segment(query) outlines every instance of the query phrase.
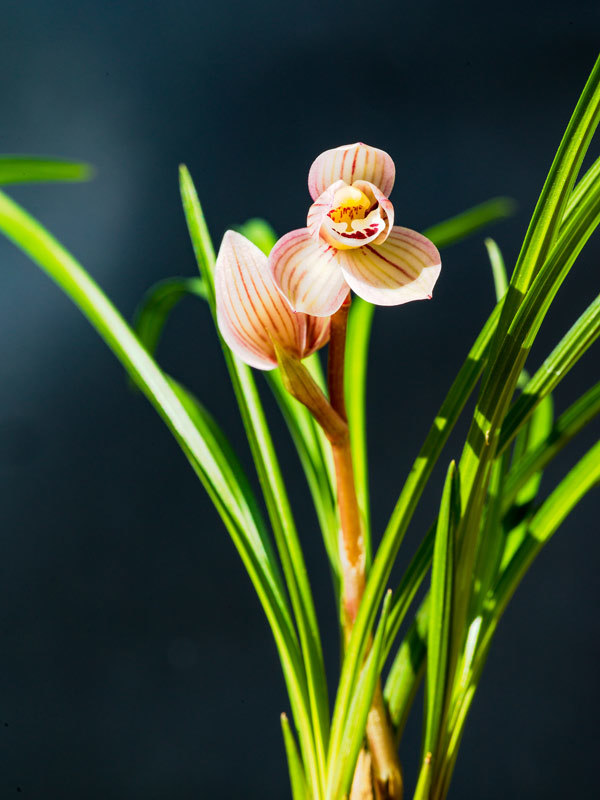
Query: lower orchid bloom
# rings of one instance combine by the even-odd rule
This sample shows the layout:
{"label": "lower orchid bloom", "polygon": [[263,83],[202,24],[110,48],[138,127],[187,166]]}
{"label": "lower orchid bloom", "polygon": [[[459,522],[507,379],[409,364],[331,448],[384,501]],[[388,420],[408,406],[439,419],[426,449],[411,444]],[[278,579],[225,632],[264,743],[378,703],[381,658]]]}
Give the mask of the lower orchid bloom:
{"label": "lower orchid bloom", "polygon": [[430,298],[441,268],[440,254],[433,243],[416,231],[394,225],[394,208],[388,197],[394,184],[395,164],[385,151],[360,143],[325,151],[312,163],[308,180],[310,194],[314,201],[308,212],[307,227],[288,233],[277,242],[268,260],[276,284],[295,310],[320,317],[329,317],[339,309],[351,289],[366,301],[379,305],[396,305],[415,300]]}
{"label": "lower orchid bloom", "polygon": [[261,250],[239,233],[228,231],[224,236],[217,258],[215,270],[215,288],[218,325],[223,338],[234,354],[250,366],[264,370],[274,369],[278,364],[277,350],[299,360],[308,356],[327,343],[329,335],[330,320],[323,317],[313,317],[292,310],[277,288],[268,267],[267,258]]}

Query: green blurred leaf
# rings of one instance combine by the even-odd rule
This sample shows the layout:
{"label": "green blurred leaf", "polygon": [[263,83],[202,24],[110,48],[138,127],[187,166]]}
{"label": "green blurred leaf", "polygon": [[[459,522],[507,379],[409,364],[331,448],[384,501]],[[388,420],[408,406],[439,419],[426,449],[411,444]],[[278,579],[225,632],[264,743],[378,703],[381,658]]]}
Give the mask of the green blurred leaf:
{"label": "green blurred leaf", "polygon": [[434,242],[438,248],[447,247],[462,240],[488,225],[509,217],[515,213],[516,207],[514,200],[504,197],[498,197],[486,201],[424,231],[425,235]]}
{"label": "green blurred leaf", "polygon": [[191,278],[175,277],[160,281],[148,289],[141,301],[135,313],[133,326],[140,340],[150,354],[154,354],[161,337],[163,329],[171,312],[184,296],[191,295],[206,299],[208,295],[206,284],[202,278]]}
{"label": "green blurred leaf", "polygon": [[288,765],[289,774],[293,800],[310,800],[305,775],[294,737],[286,714],[281,714],[281,724]]}
{"label": "green blurred leaf", "polygon": [[486,247],[492,270],[494,282],[496,297],[497,302],[501,300],[504,296],[508,287],[508,280],[504,262],[501,252],[497,244],[493,239],[488,237],[483,241]]}
{"label": "green blurred leaf", "polygon": [[0,157],[0,185],[16,184],[38,182],[55,182],[59,181],[76,182],[87,180],[93,176],[93,169],[87,164],[53,159],[49,159],[32,156],[20,156],[6,155]]}
{"label": "green blurred leaf", "polygon": [[274,230],[268,222],[259,218],[253,218],[238,226],[233,226],[233,229],[239,232],[252,242],[258,247],[268,256],[270,252],[277,240],[277,236]]}

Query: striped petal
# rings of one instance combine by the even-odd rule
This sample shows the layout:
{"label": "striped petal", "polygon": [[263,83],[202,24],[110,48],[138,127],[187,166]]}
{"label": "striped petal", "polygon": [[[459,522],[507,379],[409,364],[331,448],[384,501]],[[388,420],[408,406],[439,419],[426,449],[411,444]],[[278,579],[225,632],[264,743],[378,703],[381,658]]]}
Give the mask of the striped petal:
{"label": "striped petal", "polygon": [[310,168],[308,181],[309,191],[314,201],[330,186],[338,180],[343,180],[350,185],[359,180],[369,181],[377,186],[386,197],[390,194],[394,184],[395,174],[394,162],[386,152],[359,142],[326,151],[317,157]]}
{"label": "striped petal", "polygon": [[358,295],[367,301],[378,305],[388,306],[401,304],[415,300],[429,299],[441,269],[441,260],[438,250],[427,238],[412,230],[396,226],[382,245],[367,245],[357,250],[340,251],[338,255],[344,277],[351,289]]}
{"label": "striped petal", "polygon": [[382,191],[375,185],[367,181],[355,181],[354,186],[371,198],[372,202],[378,203],[382,213],[382,217],[386,220],[386,225],[385,229],[374,242],[376,244],[381,244],[387,239],[394,224],[394,208],[392,203]]}
{"label": "striped petal", "polygon": [[348,288],[341,271],[338,259],[339,252],[322,241],[316,241],[305,227],[288,233],[277,242],[269,257],[269,264],[276,284],[294,309],[318,317],[328,317],[339,309],[348,293]]}
{"label": "striped petal", "polygon": [[246,363],[259,369],[268,370],[277,366],[273,340],[290,352],[302,358],[306,337],[306,321],[303,315],[297,315],[283,299],[274,282],[268,267],[267,258],[260,249],[236,232],[228,231],[224,236],[217,259],[215,270],[215,286],[218,326],[225,341],[234,353]]}
{"label": "striped petal", "polygon": [[329,213],[332,209],[334,205],[334,197],[337,190],[345,186],[345,182],[340,180],[336,182],[326,189],[315,201],[309,208],[307,219],[307,227],[311,235],[318,241],[321,228]]}
{"label": "striped petal", "polygon": [[298,314],[306,320],[306,337],[304,353],[304,357],[306,357],[324,346],[329,341],[330,333],[330,317],[323,317],[311,316],[304,314]]}

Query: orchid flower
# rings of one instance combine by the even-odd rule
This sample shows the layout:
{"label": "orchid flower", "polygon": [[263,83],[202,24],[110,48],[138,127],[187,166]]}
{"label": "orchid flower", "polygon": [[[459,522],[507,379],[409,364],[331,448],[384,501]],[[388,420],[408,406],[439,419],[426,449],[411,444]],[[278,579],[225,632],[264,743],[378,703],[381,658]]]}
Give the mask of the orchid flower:
{"label": "orchid flower", "polygon": [[366,301],[379,305],[395,305],[430,297],[441,268],[440,254],[434,244],[416,231],[394,225],[394,208],[388,197],[393,187],[395,176],[394,162],[386,152],[362,143],[357,143],[325,151],[315,160],[309,171],[308,184],[313,203],[308,212],[307,227],[288,233],[277,242],[268,260],[275,282],[294,310],[321,317],[329,317],[339,309],[351,289]]}
{"label": "orchid flower", "polygon": [[261,250],[239,233],[227,231],[220,246],[215,269],[215,288],[218,325],[223,338],[234,354],[250,366],[269,371],[277,366],[276,347],[297,359],[303,359],[326,344],[329,338],[329,318],[313,317],[292,310],[275,285],[268,266],[267,258]]}

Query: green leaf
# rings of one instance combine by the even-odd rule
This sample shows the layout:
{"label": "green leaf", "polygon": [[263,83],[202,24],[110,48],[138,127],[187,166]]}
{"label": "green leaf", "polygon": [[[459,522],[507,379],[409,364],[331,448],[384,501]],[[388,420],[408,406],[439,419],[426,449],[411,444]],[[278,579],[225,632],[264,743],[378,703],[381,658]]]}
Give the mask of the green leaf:
{"label": "green leaf", "polygon": [[538,204],[508,290],[505,296],[501,318],[495,333],[491,349],[492,354],[482,380],[482,388],[460,463],[462,488],[466,509],[459,534],[460,546],[459,558],[463,567],[462,580],[457,583],[457,618],[466,617],[471,599],[471,571],[474,566],[480,532],[479,522],[486,498],[492,463],[497,453],[499,432],[531,344],[558,289],[600,218],[600,192],[598,183],[591,184],[585,196],[560,229],[560,235],[556,238],[570,192],[590,137],[600,117],[600,59],[581,98],[593,104],[587,109],[579,102],[541,196],[547,207]]}
{"label": "green leaf", "polygon": [[433,556],[429,611],[428,643],[427,648],[426,720],[423,756],[429,752],[437,753],[439,739],[447,706],[450,674],[450,642],[452,619],[455,533],[460,517],[460,490],[456,465],[453,460],[449,466],[443,491],[437,525]]}
{"label": "green leaf", "polygon": [[423,233],[439,248],[447,247],[462,240],[488,225],[495,222],[512,216],[517,206],[512,199],[504,197],[497,197],[489,200],[463,212],[443,222],[429,228]]}
{"label": "green leaf", "polygon": [[[297,703],[292,705],[308,781],[315,798],[321,798],[325,777],[325,755],[329,732],[329,711],[326,682],[320,637],[314,605],[303,555],[271,436],[251,370],[236,357],[219,337],[265,500],[299,632],[309,697],[310,719],[305,716],[303,708]],[[216,324],[216,308],[213,279],[215,258],[213,248],[195,188],[186,166],[180,166],[180,188],[186,220],[200,271],[205,280],[210,307]]]}
{"label": "green leaf", "polygon": [[600,483],[600,442],[597,442],[577,463],[543,503],[532,519],[528,527],[527,536],[500,578],[494,592],[496,603],[494,613],[495,620],[498,620],[524,575],[539,552],[577,504],[589,491]]}
{"label": "green leaf", "polygon": [[524,497],[521,493],[528,488],[529,484],[572,439],[590,422],[600,413],[600,382],[598,382],[566,410],[558,419],[545,438],[529,448],[518,461],[513,464],[505,482],[502,500],[503,506],[503,513],[507,513],[515,500],[522,502]]}
{"label": "green leaf", "polygon": [[396,636],[409,608],[431,565],[436,531],[436,525],[432,525],[423,539],[404,574],[398,587],[393,595],[387,627],[387,633],[384,651],[387,656],[394,642]]}
{"label": "green leaf", "polygon": [[32,156],[20,156],[6,155],[0,157],[0,185],[40,182],[72,181],[77,182],[90,179],[93,174],[92,168],[87,164],[53,159],[48,159]]}
{"label": "green leaf", "polygon": [[[333,478],[328,465],[329,444],[308,410],[291,396],[284,388],[279,370],[272,370],[264,375],[281,410],[297,450],[312,497],[333,575],[336,598],[338,594],[340,569],[338,543],[339,526],[333,482]],[[303,363],[309,368],[310,358]]]}
{"label": "green leaf", "polygon": [[269,223],[262,219],[258,218],[253,218],[238,226],[234,226],[234,230],[236,230],[243,235],[263,251],[268,256],[277,240],[277,235]]}
{"label": "green leaf", "polygon": [[[349,315],[346,352],[345,390],[358,500],[365,523],[365,547],[368,567],[371,560],[369,494],[367,463],[366,414],[367,357],[374,310],[374,306],[358,298],[354,298]],[[440,249],[461,241],[489,224],[511,216],[516,206],[512,200],[500,197],[489,200],[441,223],[431,226],[422,233]]]}
{"label": "green leaf", "polygon": [[286,753],[293,800],[309,800],[309,795],[302,763],[299,755],[294,737],[286,714],[282,713],[280,718]]}
{"label": "green leaf", "polygon": [[244,494],[242,489],[231,491],[232,476],[223,472],[223,463],[228,460],[217,448],[204,429],[198,427],[186,409],[187,399],[170,382],[102,291],[70,254],[36,221],[8,197],[0,192],[0,229],[56,282],[88,319],[156,409],[174,435],[217,508],[240,554],[262,604],[275,638],[293,708],[302,721],[308,701],[305,678],[295,633],[277,571],[262,543],[260,532],[254,526],[251,511],[240,507],[240,499]]}
{"label": "green leaf", "polygon": [[496,296],[496,300],[499,301],[504,297],[508,287],[508,280],[503,258],[500,249],[494,240],[488,237],[484,241],[488,254],[493,275]]}
{"label": "green leaf", "polygon": [[430,800],[430,794],[433,776],[433,755],[431,752],[427,752],[424,757],[420,771],[415,792],[413,796],[413,800]]}
{"label": "green leaf", "polygon": [[141,301],[135,313],[133,326],[140,340],[150,354],[154,354],[161,337],[163,329],[172,310],[187,294],[207,299],[207,290],[206,283],[200,278],[191,278],[175,277],[160,281],[148,289]]}
{"label": "green leaf", "polygon": [[425,671],[425,657],[427,650],[427,642],[429,618],[429,602],[430,596],[428,592],[416,614],[414,620],[398,650],[389,673],[385,686],[384,695],[390,718],[396,730],[397,741],[401,738],[413,702],[421,679]]}
{"label": "green leaf", "polygon": [[371,542],[369,496],[366,420],[366,399],[368,352],[372,322],[375,306],[357,297],[352,302],[349,315],[347,331],[345,367],[345,388],[346,408],[351,439],[352,457],[354,468],[357,498],[363,521],[365,555],[367,571],[371,562]]}
{"label": "green leaf", "polygon": [[391,592],[388,592],[384,601],[379,624],[374,638],[372,647],[356,683],[349,696],[350,702],[346,705],[338,705],[337,698],[333,716],[328,763],[327,800],[337,800],[349,792],[356,763],[364,738],[368,714],[371,707],[382,664],[383,648],[387,618],[391,599]]}
{"label": "green leaf", "polygon": [[511,408],[503,421],[498,448],[499,453],[509,444],[543,398],[550,394],[597,338],[600,333],[600,295],[598,295],[565,335],[526,385],[521,395]]}

